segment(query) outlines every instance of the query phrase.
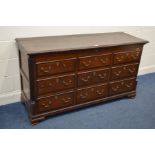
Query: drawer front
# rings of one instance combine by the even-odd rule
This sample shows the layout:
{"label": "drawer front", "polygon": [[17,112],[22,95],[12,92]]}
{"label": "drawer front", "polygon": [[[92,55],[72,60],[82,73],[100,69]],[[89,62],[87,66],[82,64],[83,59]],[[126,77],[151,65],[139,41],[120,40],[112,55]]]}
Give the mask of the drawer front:
{"label": "drawer front", "polygon": [[139,64],[132,64],[128,65],[125,65],[117,67],[113,67],[111,71],[111,80],[113,80],[121,78],[132,77],[137,75],[138,69]]}
{"label": "drawer front", "polygon": [[79,87],[83,86],[87,86],[92,84],[99,83],[107,82],[109,77],[110,69],[103,69],[105,70],[101,69],[103,70],[98,70],[81,73],[78,73],[78,85]]}
{"label": "drawer front", "polygon": [[37,81],[38,95],[41,95],[52,92],[64,90],[74,88],[75,84],[75,76],[73,73],[72,75],[68,75],[55,77],[49,79],[43,80],[41,80]]}
{"label": "drawer front", "polygon": [[80,103],[89,101],[102,98],[105,97],[109,96],[108,95],[108,85],[106,84],[98,86],[82,89],[79,89],[77,92],[77,103]]}
{"label": "drawer front", "polygon": [[36,69],[37,67],[37,76],[45,76],[57,74],[62,73],[69,72],[73,72],[75,69],[76,59],[74,58],[70,59],[62,60],[55,61],[44,63],[38,63]]}
{"label": "drawer front", "polygon": [[57,109],[73,105],[74,103],[74,92],[70,92],[68,93],[62,94],[50,96],[50,97],[43,98],[38,100],[38,103],[39,111],[46,111],[54,109]]}
{"label": "drawer front", "polygon": [[136,82],[137,84],[135,77],[134,79],[130,79],[124,80],[119,81],[110,83],[110,95],[115,95],[121,93],[135,90],[136,86]]}
{"label": "drawer front", "polygon": [[111,65],[112,59],[112,54],[103,54],[101,55],[96,55],[92,56],[80,57],[79,60],[79,70],[86,70],[91,68],[100,67],[107,66]]}
{"label": "drawer front", "polygon": [[135,51],[133,52],[123,52],[115,53],[114,56],[114,64],[119,64],[131,62],[138,62],[140,60],[141,52],[142,51]]}

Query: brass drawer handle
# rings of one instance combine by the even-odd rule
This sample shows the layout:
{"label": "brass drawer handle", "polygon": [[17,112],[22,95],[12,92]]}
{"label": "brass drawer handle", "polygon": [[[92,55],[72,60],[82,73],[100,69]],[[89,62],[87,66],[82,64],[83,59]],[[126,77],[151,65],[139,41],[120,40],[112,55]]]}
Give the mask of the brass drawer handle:
{"label": "brass drawer handle", "polygon": [[114,91],[118,91],[120,87],[121,86],[115,86],[117,87],[112,87],[113,92]]}
{"label": "brass drawer handle", "polygon": [[118,76],[120,75],[122,71],[118,70],[119,71],[115,71],[114,73],[117,77]]}
{"label": "brass drawer handle", "polygon": [[81,80],[85,82],[88,82],[90,78],[90,76],[86,76],[88,77],[82,77]]}
{"label": "brass drawer handle", "polygon": [[107,74],[105,73],[103,74],[98,74],[98,77],[102,79],[104,79],[105,78]]}
{"label": "brass drawer handle", "polygon": [[49,73],[51,68],[49,65],[48,69],[46,69],[43,67],[41,67],[41,70],[45,73]]}
{"label": "brass drawer handle", "polygon": [[125,59],[124,55],[120,55],[122,56],[116,56],[116,60],[119,62],[123,61],[124,57]]}
{"label": "brass drawer handle", "polygon": [[65,69],[67,66],[64,62],[62,65]]}
{"label": "brass drawer handle", "polygon": [[133,59],[137,59],[137,56],[135,55],[131,55],[132,60]]}
{"label": "brass drawer handle", "polygon": [[[129,68],[129,69],[125,66],[124,65],[123,70],[127,71],[126,70],[130,72],[130,73],[134,73],[136,69],[134,68]],[[134,67],[134,66],[133,65],[133,67]]]}
{"label": "brass drawer handle", "polygon": [[82,62],[84,66],[88,67],[89,65],[90,67],[91,61],[90,59],[88,62],[84,62],[86,61]]}
{"label": "brass drawer handle", "polygon": [[69,103],[71,99],[69,96],[66,100],[66,98],[62,98],[63,102],[65,103]]}
{"label": "brass drawer handle", "polygon": [[82,99],[86,99],[88,95],[88,93],[84,93],[86,94],[80,94],[80,98]]}
{"label": "brass drawer handle", "polygon": [[107,58],[101,58],[100,61],[104,64],[106,64],[109,59]]}
{"label": "brass drawer handle", "polygon": [[132,87],[132,83],[124,85],[128,88],[131,88]]}
{"label": "brass drawer handle", "polygon": [[97,90],[96,92],[99,96],[100,95],[104,93],[104,89],[102,89],[102,91]]}
{"label": "brass drawer handle", "polygon": [[47,108],[51,106],[52,104],[51,100],[49,100],[48,103],[43,103],[41,104],[45,107],[43,108]]}
{"label": "brass drawer handle", "polygon": [[[116,56],[116,60],[119,62],[123,61],[125,58],[125,56],[123,55],[118,55],[120,56]],[[125,55],[128,56],[128,54]]]}
{"label": "brass drawer handle", "polygon": [[46,108],[50,107],[49,106],[48,104],[43,106]]}
{"label": "brass drawer handle", "polygon": [[63,84],[67,86],[71,84],[72,82],[72,80],[67,81],[63,80]]}
{"label": "brass drawer handle", "polygon": [[135,68],[134,68],[127,70],[131,73],[134,73],[135,72]]}
{"label": "brass drawer handle", "polygon": [[116,56],[116,60],[119,62],[123,61],[122,60],[121,58],[117,57]]}

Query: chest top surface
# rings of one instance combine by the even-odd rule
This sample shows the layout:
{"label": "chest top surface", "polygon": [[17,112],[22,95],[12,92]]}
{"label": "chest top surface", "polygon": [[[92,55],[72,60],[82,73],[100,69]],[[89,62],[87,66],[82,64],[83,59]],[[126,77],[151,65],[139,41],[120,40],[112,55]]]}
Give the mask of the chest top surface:
{"label": "chest top surface", "polygon": [[19,46],[28,54],[34,54],[43,53],[64,51],[71,50],[84,49],[102,47],[106,47],[117,46],[135,44],[143,44],[148,43],[148,41],[141,39],[125,33],[123,32],[116,32],[112,33],[107,33],[87,34],[70,35],[58,36],[48,36],[42,37],[22,38],[18,38],[16,39],[18,46]]}

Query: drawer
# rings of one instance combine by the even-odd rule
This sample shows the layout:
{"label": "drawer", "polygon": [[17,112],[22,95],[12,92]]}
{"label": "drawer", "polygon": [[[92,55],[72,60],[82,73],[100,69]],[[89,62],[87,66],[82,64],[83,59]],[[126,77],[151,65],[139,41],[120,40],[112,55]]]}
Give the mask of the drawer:
{"label": "drawer", "polygon": [[46,76],[62,73],[69,72],[73,72],[75,70],[76,60],[75,58],[70,58],[72,59],[66,59],[53,61],[42,63],[38,63],[36,64],[37,76]]}
{"label": "drawer", "polygon": [[110,85],[110,95],[115,95],[120,93],[127,92],[135,90],[136,86],[136,82],[137,83],[135,78],[133,79],[128,79],[115,82],[111,82]]}
{"label": "drawer", "polygon": [[104,69],[100,70],[102,69],[98,70],[90,71],[79,73],[78,74],[78,85],[79,87],[83,86],[87,86],[92,84],[99,83],[107,82],[109,77],[110,69]]}
{"label": "drawer", "polygon": [[44,94],[53,92],[58,91],[70,89],[75,87],[75,74],[71,74],[69,75],[53,77],[49,79],[39,80],[37,81],[38,95],[42,95]]}
{"label": "drawer", "polygon": [[80,88],[77,92],[77,103],[80,103],[89,101],[102,98],[105,97],[109,96],[108,95],[108,85],[106,84],[102,84],[104,85],[100,85],[98,86],[92,87],[81,89]]}
{"label": "drawer", "polygon": [[80,57],[79,60],[79,70],[86,70],[91,68],[100,67],[107,66],[111,65],[112,59],[112,54],[109,53],[109,54],[96,55],[92,56]]}
{"label": "drawer", "polygon": [[70,92],[68,93],[61,94],[57,95],[54,95],[52,96],[39,99],[38,98],[38,103],[39,111],[43,111],[41,112],[45,111],[45,112],[49,110],[62,108],[65,107],[70,106],[74,104],[74,92]]}
{"label": "drawer", "polygon": [[111,80],[113,80],[121,78],[132,77],[137,75],[138,69],[139,64],[136,63],[136,64],[125,65],[116,67],[112,67],[111,72]]}
{"label": "drawer", "polygon": [[132,52],[119,52],[114,54],[114,64],[119,64],[131,62],[139,62],[141,54],[141,51],[134,51]]}

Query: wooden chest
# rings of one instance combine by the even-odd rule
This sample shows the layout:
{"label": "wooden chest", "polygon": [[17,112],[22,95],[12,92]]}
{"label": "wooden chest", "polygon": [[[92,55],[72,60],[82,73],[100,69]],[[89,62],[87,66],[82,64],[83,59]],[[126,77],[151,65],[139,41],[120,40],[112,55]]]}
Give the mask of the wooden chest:
{"label": "wooden chest", "polygon": [[46,118],[45,117],[91,105],[104,103],[106,101],[123,97],[134,97],[136,94],[137,75],[142,52],[143,46],[147,41],[135,37],[121,32],[116,33],[94,34],[60,36],[25,38],[18,38],[16,39],[19,50],[21,80],[22,100],[25,102],[32,124],[34,124]]}

